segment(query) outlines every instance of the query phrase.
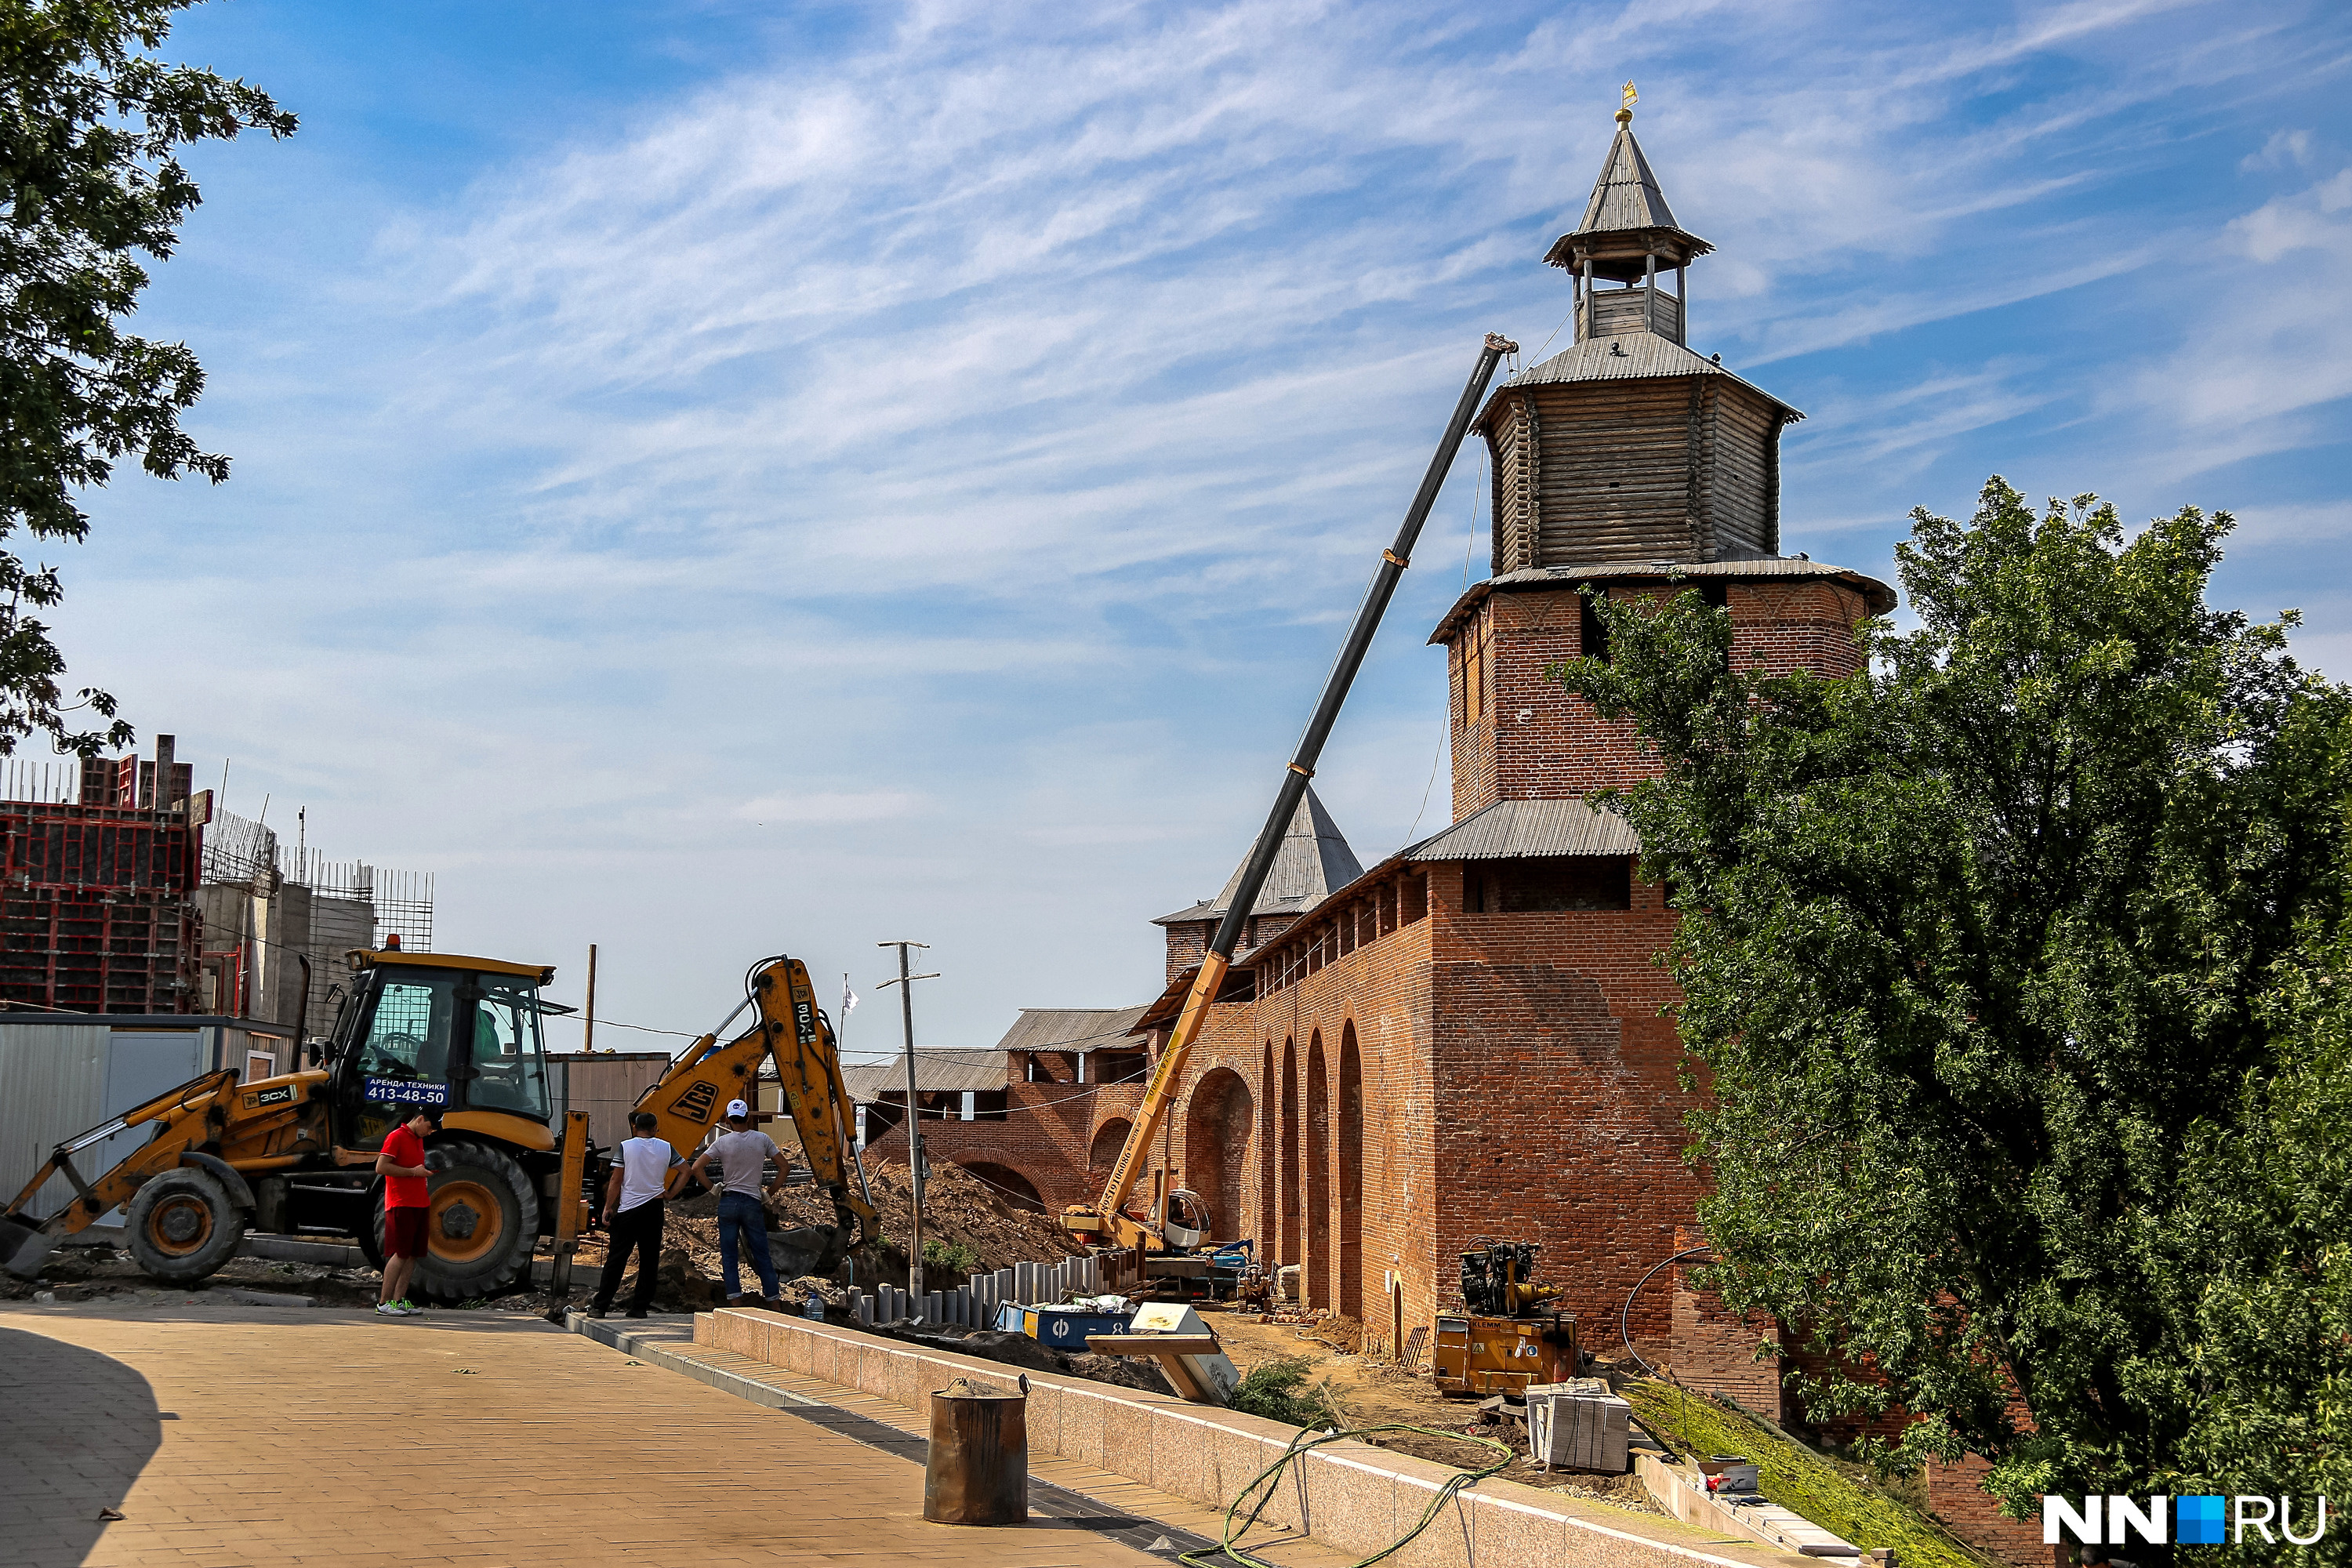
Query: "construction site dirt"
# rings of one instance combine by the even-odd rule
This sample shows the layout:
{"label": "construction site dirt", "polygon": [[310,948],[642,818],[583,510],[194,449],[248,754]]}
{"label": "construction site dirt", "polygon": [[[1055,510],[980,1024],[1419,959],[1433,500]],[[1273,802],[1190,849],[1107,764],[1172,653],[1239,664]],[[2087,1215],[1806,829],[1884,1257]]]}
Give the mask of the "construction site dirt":
{"label": "construction site dirt", "polygon": [[[955,1260],[954,1268],[933,1267],[934,1284],[960,1285],[966,1272],[996,1270],[1021,1262],[1052,1262],[1075,1255],[1066,1232],[1045,1215],[1016,1207],[956,1164],[936,1160],[925,1184],[923,1234]],[[656,1306],[669,1310],[706,1310],[723,1300],[716,1195],[706,1193],[667,1204]],[[906,1282],[912,1228],[912,1197],[903,1168],[884,1166],[870,1176],[870,1195],[879,1214],[882,1242],[878,1258],[858,1263],[859,1283]],[[812,1187],[789,1187],[764,1196],[772,1231],[833,1225],[831,1203]],[[604,1241],[599,1234],[582,1238],[575,1264],[575,1289],[584,1291],[582,1274],[603,1267]],[[740,1280],[754,1294],[759,1289],[745,1260]],[[805,1289],[785,1294],[796,1305],[805,1299]]]}
{"label": "construction site dirt", "polygon": [[[1487,1422],[1475,1399],[1446,1395],[1426,1377],[1346,1348],[1361,1341],[1360,1326],[1345,1318],[1327,1317],[1310,1323],[1259,1322],[1257,1314],[1218,1305],[1200,1308],[1230,1359],[1245,1376],[1254,1369],[1282,1357],[1304,1357],[1311,1363],[1305,1382],[1336,1406],[1336,1424],[1353,1429],[1390,1424],[1416,1426],[1506,1443],[1517,1456],[1500,1476],[1514,1482],[1588,1498],[1643,1512],[1664,1513],[1636,1477],[1539,1470],[1530,1462],[1525,1425],[1515,1421]],[[1489,1450],[1422,1433],[1391,1432],[1367,1437],[1366,1442],[1432,1462],[1467,1469],[1490,1462]]]}
{"label": "construction site dirt", "polygon": [[321,1306],[368,1306],[376,1301],[381,1277],[372,1268],[283,1262],[251,1257],[233,1258],[207,1280],[189,1286],[162,1284],[142,1273],[127,1251],[110,1247],[77,1247],[60,1249],[46,1262],[39,1279],[28,1281],[0,1272],[0,1300],[34,1300],[46,1294],[63,1300],[107,1298],[183,1301],[204,1292],[254,1291],[300,1298]]}

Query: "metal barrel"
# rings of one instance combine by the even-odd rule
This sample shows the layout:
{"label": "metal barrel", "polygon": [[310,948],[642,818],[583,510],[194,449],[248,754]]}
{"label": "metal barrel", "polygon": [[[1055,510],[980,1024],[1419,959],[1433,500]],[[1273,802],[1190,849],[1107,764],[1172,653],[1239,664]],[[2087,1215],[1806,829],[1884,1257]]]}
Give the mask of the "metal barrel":
{"label": "metal barrel", "polygon": [[1021,1525],[1028,1519],[1025,1393],[1011,1393],[961,1378],[930,1395],[931,1418],[922,1517],[931,1522],[976,1526]]}

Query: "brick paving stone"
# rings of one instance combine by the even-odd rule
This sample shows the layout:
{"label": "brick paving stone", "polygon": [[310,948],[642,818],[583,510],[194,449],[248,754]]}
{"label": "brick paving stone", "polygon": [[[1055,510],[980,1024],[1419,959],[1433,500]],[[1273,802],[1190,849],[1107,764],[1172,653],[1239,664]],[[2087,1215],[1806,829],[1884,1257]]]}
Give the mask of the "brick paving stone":
{"label": "brick paving stone", "polygon": [[[656,1367],[631,1368],[610,1349],[520,1315],[446,1312],[394,1324],[359,1312],[177,1306],[166,1311],[92,1305],[54,1309],[0,1306],[0,1404],[13,1417],[0,1435],[0,1495],[12,1500],[9,1561],[62,1568],[227,1568],[250,1563],[333,1563],[340,1568],[491,1568],[520,1563],[886,1563],[922,1558],[1035,1568],[1089,1568],[1162,1560],[1044,1518],[1021,1530],[973,1531],[923,1521],[921,1467]],[[105,1505],[126,1514],[121,1522],[97,1521]]]}

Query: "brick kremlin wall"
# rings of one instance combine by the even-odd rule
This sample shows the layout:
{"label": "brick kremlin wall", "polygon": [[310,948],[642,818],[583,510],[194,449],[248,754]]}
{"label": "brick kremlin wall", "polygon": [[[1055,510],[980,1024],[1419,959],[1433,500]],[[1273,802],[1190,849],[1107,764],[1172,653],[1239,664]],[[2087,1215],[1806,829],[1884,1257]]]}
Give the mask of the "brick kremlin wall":
{"label": "brick kremlin wall", "polygon": [[[921,1130],[931,1159],[952,1161],[989,1179],[991,1166],[1013,1171],[1033,1186],[1048,1213],[1093,1198],[1096,1189],[1087,1187],[1090,1151],[1098,1130],[1113,1121],[1131,1120],[1140,1103],[1144,1085],[1134,1082],[1079,1086],[1072,1083],[1008,1083],[1007,1113],[1004,1121],[921,1120]],[[867,1143],[863,1155],[869,1169],[879,1163],[906,1166],[907,1137],[903,1123]]]}

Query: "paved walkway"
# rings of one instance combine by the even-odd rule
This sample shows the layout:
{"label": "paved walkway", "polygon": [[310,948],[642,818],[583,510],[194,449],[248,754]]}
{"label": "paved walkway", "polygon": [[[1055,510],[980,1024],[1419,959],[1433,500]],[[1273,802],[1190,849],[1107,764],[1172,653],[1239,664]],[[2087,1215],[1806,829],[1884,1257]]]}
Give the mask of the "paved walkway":
{"label": "paved walkway", "polygon": [[394,1322],[361,1312],[177,1305],[144,1309],[0,1306],[0,1561],[38,1568],[106,1564],[334,1564],[341,1568],[642,1563],[702,1568],[738,1563],[903,1563],[919,1560],[1030,1568],[1172,1562],[1107,1538],[1080,1520],[1034,1517],[1028,1528],[986,1531],[929,1524],[921,1519],[922,1468],[802,1419],[764,1408],[524,1316],[456,1311]]}
{"label": "paved walkway", "polygon": [[[614,1319],[591,1324],[573,1317],[575,1330],[763,1405],[789,1401],[791,1413],[828,1424],[870,1445],[919,1457],[929,1440],[926,1415],[891,1400],[695,1342],[691,1318],[648,1324]],[[1116,1511],[1137,1522],[1118,1536],[1140,1547],[1160,1543],[1171,1560],[1176,1550],[1205,1550],[1221,1541],[1225,1521],[1223,1510],[1147,1486],[1124,1476],[1058,1456],[1032,1456],[1032,1512],[1102,1515]],[[1261,1525],[1247,1532],[1241,1548],[1278,1568],[1345,1568],[1355,1560],[1304,1536]],[[1207,1562],[1239,1568],[1231,1559],[1212,1555]]]}

